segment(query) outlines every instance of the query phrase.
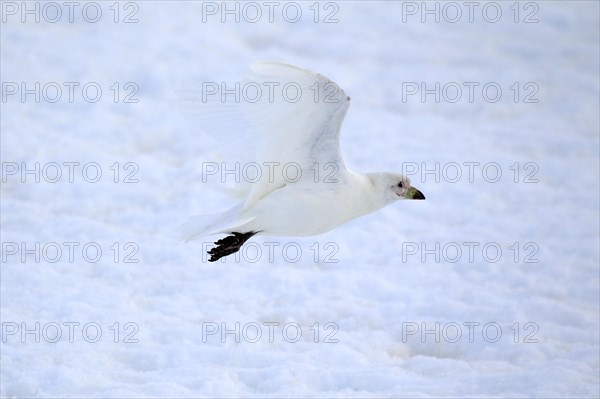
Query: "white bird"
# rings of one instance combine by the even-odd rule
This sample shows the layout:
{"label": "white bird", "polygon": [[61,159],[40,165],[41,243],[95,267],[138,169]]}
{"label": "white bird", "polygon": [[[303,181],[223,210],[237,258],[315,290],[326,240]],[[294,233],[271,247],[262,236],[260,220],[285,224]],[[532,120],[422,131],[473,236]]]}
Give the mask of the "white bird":
{"label": "white bird", "polygon": [[253,235],[278,236],[311,236],[327,232],[348,221],[373,212],[399,199],[426,199],[419,190],[411,186],[408,178],[396,173],[358,173],[346,168],[340,149],[339,137],[342,123],[350,104],[350,97],[331,80],[319,74],[287,64],[272,62],[260,62],[250,66],[254,74],[244,87],[263,89],[257,101],[248,94],[243,100],[243,117],[255,128],[257,144],[253,160],[257,166],[265,166],[259,178],[251,184],[241,187],[246,199],[221,214],[192,217],[183,230],[183,238],[187,241],[209,234],[228,234],[229,236],[215,242],[216,246],[208,251],[213,261],[234,253]]}

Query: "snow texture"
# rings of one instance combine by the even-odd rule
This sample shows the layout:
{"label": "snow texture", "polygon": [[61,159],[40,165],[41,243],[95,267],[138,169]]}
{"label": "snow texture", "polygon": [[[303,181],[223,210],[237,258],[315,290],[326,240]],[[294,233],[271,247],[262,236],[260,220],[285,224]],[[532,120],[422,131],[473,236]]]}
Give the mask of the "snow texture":
{"label": "snow texture", "polygon": [[[471,15],[464,3],[408,2],[278,2],[269,21],[269,4],[228,2],[228,7],[241,15],[221,14],[222,2],[96,2],[102,13],[94,24],[96,6],[83,2],[74,8],[72,23],[65,3],[2,2],[1,34],[1,322],[1,396],[8,397],[599,397],[599,2],[478,2]],[[227,82],[231,88],[257,60],[277,60],[317,71],[337,82],[353,100],[342,129],[341,144],[347,166],[360,171],[411,172],[411,182],[426,195],[427,201],[401,201],[319,236],[300,239],[253,237],[239,256],[208,264],[204,242],[183,243],[177,231],[190,215],[221,212],[231,206],[219,177],[206,170],[223,160],[210,126],[180,102],[180,91],[202,82]],[[98,87],[103,91],[97,102],[91,102]],[[423,14],[424,5],[440,14]],[[421,82],[429,92],[421,101]],[[294,21],[297,6],[303,14]]]}

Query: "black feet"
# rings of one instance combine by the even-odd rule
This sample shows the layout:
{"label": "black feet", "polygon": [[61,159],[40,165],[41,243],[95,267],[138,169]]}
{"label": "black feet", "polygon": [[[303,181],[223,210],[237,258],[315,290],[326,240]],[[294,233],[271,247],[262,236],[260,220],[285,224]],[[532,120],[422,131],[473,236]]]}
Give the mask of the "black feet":
{"label": "black feet", "polygon": [[208,262],[214,262],[221,258],[232,254],[239,251],[239,250],[244,243],[255,234],[255,232],[241,233],[233,232],[232,235],[219,240],[213,244],[218,245],[207,252],[211,256]]}

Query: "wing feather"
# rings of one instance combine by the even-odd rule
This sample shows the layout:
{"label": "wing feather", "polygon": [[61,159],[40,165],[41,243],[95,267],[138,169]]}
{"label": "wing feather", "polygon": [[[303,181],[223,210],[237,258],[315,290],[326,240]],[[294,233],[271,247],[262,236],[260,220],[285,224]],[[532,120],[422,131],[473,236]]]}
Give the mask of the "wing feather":
{"label": "wing feather", "polygon": [[[322,164],[334,161],[340,170],[346,168],[340,150],[339,136],[342,123],[350,104],[350,99],[340,87],[325,76],[290,65],[273,62],[261,62],[251,65],[252,74],[244,81],[244,87],[253,88],[260,88],[260,95],[256,101],[248,101],[250,97],[244,99],[242,108],[243,116],[253,126],[257,136],[256,162],[262,167],[263,174],[257,183],[253,183],[244,205],[246,209],[272,191],[283,186],[296,176],[298,170],[305,171],[316,163]],[[265,165],[272,165],[270,170]],[[290,177],[285,173],[290,171]]]}

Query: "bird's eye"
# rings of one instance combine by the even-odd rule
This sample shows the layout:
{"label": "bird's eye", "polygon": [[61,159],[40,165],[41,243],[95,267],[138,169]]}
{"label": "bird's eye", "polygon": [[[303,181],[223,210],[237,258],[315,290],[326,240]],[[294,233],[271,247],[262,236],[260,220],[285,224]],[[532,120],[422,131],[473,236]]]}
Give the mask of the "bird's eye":
{"label": "bird's eye", "polygon": [[401,182],[399,182],[398,185],[399,188],[403,188],[403,183]]}

